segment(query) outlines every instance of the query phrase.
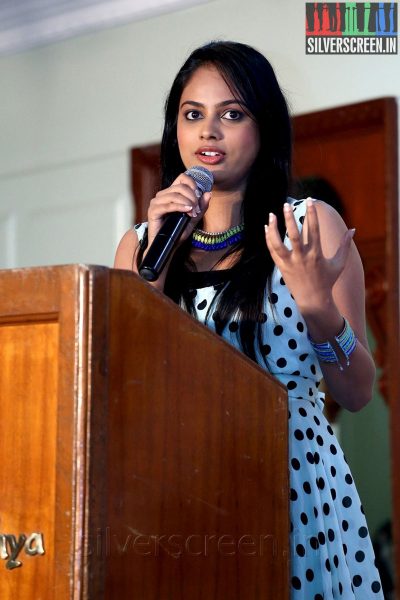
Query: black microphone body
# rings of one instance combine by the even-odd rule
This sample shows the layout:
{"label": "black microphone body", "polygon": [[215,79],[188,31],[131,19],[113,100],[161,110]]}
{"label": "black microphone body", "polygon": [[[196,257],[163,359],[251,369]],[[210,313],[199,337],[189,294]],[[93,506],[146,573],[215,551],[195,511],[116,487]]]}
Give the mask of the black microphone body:
{"label": "black microphone body", "polygon": [[[156,281],[169,259],[176,243],[179,239],[191,218],[187,213],[174,212],[166,217],[165,221],[153,241],[146,255],[139,268],[139,275],[148,281]],[[185,173],[193,178],[196,183],[199,190],[202,194],[211,190],[213,183],[213,175],[209,170],[203,167],[197,166],[186,171]]]}

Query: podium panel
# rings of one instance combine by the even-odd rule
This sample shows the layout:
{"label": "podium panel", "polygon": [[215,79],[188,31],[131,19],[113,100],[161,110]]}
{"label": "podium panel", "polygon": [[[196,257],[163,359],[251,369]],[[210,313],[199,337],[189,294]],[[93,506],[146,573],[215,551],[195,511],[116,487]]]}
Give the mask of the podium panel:
{"label": "podium panel", "polygon": [[288,514],[287,391],[263,371],[132,273],[103,268],[74,265],[0,272],[0,340],[2,419],[0,478],[4,483],[0,501],[0,597],[45,600],[121,599],[138,600],[263,599],[288,598],[289,519]]}

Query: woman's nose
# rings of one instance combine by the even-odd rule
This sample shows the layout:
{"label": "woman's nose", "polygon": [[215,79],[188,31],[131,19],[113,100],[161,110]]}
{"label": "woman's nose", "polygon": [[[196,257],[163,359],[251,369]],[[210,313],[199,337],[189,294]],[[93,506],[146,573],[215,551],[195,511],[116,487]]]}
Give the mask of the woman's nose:
{"label": "woman's nose", "polygon": [[221,139],[222,135],[220,124],[216,119],[210,119],[205,119],[201,121],[202,126],[200,132],[200,137],[203,139]]}

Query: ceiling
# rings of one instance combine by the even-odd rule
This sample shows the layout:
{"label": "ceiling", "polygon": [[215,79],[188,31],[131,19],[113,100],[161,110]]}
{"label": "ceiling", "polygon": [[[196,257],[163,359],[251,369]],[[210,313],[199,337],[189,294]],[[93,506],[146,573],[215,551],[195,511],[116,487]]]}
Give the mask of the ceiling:
{"label": "ceiling", "polygon": [[138,20],[208,2],[211,0],[0,0],[0,55],[16,53],[33,47],[55,42],[64,39],[89,31],[102,29],[116,25]]}

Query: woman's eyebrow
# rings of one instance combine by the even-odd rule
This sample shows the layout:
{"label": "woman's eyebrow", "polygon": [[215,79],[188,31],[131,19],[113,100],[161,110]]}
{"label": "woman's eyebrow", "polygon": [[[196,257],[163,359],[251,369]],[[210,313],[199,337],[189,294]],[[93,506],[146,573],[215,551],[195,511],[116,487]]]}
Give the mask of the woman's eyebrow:
{"label": "woman's eyebrow", "polygon": [[[226,100],[219,103],[215,105],[215,108],[219,108],[225,106],[233,104],[236,104],[241,105],[241,104],[238,100],[233,98],[233,99]],[[193,106],[203,108],[205,105],[201,103],[191,100],[187,100],[181,104],[180,108],[187,104]]]}

